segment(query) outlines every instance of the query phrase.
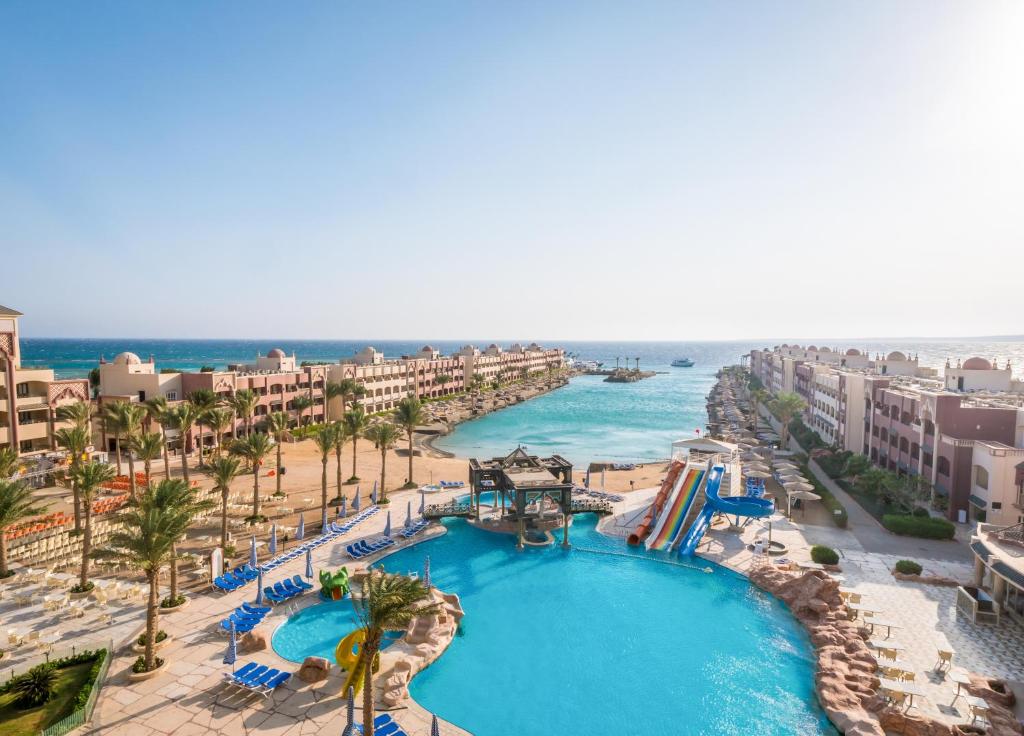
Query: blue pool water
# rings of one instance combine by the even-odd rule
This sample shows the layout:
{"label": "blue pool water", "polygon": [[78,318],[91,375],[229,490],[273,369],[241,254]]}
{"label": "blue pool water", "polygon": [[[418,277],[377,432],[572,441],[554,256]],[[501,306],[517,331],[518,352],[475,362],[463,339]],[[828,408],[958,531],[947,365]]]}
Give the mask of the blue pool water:
{"label": "blue pool water", "polygon": [[448,523],[449,534],[383,558],[381,566],[396,573],[421,568],[425,554],[430,556],[432,582],[442,589],[458,593],[466,613],[460,633],[439,661],[412,680],[411,694],[424,707],[480,736],[516,736],[540,734],[695,734],[776,736],[834,734],[813,693],[814,658],[804,631],[777,600],[751,586],[744,578],[717,566],[712,573],[664,563],[666,559],[626,549],[622,542],[597,533],[593,516],[579,516],[571,530],[572,551],[549,546],[517,552],[511,537],[475,529],[459,519]]}
{"label": "blue pool water", "polygon": [[[308,656],[321,656],[334,663],[335,649],[342,638],[360,626],[350,599],[346,598],[339,601],[324,602],[303,609],[291,617],[275,631],[271,644],[278,655],[290,661],[301,663]],[[384,646],[390,645],[400,634],[390,634],[385,637]]]}

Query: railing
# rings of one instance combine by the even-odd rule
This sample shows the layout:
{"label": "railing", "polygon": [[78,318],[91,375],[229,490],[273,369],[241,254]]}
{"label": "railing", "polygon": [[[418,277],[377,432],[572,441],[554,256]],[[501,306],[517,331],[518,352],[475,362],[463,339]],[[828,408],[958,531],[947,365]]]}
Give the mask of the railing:
{"label": "railing", "polygon": [[83,706],[56,723],[41,731],[39,736],[62,736],[89,721],[92,715],[109,668],[112,657],[112,640],[105,650],[104,658],[98,671],[87,701]]}
{"label": "railing", "polygon": [[10,680],[26,672],[35,666],[59,659],[74,656],[86,651],[93,651],[105,648],[110,653],[113,649],[113,642],[109,640],[90,640],[61,648],[52,648],[43,655],[18,664],[3,668],[2,673],[5,680]]}
{"label": "railing", "polygon": [[445,504],[434,504],[426,506],[423,516],[429,519],[434,519],[446,516],[471,516],[473,507],[469,504],[461,504],[452,502]]}

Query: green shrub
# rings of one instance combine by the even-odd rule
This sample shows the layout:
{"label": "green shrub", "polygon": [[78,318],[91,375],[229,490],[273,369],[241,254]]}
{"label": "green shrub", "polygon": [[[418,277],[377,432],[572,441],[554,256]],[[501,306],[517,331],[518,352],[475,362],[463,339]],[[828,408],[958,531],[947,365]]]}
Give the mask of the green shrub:
{"label": "green shrub", "polygon": [[853,454],[848,451],[838,453],[824,454],[816,458],[816,461],[819,466],[830,478],[837,479],[843,476],[850,456]]}
{"label": "green shrub", "polygon": [[921,518],[930,516],[930,514],[926,508],[920,507],[916,507],[913,512],[913,516]]}
{"label": "green shrub", "polygon": [[[169,596],[163,599],[160,603],[160,608],[174,608],[183,604],[186,600],[186,596],[182,594],[178,594],[173,600]],[[157,640],[160,641],[159,634]]]}
{"label": "green shrub", "polygon": [[885,514],[882,518],[882,524],[888,530],[899,535],[930,539],[952,539],[955,535],[955,526],[949,521],[945,519],[929,517],[920,517],[903,514]]}
{"label": "green shrub", "polygon": [[911,560],[901,559],[895,565],[896,572],[907,575],[920,575],[923,569],[919,563]]}
{"label": "green shrub", "polygon": [[[132,665],[132,672],[137,674],[148,671],[146,668],[145,657],[144,655],[140,655]],[[164,660],[158,657],[154,657],[154,668],[158,668],[162,666],[164,662]]]}
{"label": "green shrub", "polygon": [[[159,643],[167,639],[167,633],[163,630],[158,630],[156,637],[156,643]],[[145,646],[147,639],[147,635],[144,633],[138,637],[137,642],[138,646]]]}
{"label": "green shrub", "polygon": [[35,666],[15,680],[12,689],[16,696],[15,702],[19,708],[26,709],[41,706],[51,698],[58,676],[57,669],[53,664],[48,663]]}
{"label": "green shrub", "polygon": [[819,564],[826,565],[836,565],[839,561],[839,555],[835,550],[829,547],[821,545],[814,545],[810,551],[812,561]]}

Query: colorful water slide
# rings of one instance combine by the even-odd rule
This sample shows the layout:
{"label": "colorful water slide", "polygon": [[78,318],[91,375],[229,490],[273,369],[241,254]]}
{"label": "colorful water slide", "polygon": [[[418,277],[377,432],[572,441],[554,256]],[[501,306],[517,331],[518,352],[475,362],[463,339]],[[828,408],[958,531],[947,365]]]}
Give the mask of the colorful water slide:
{"label": "colorful water slide", "polygon": [[679,476],[684,468],[684,463],[678,462],[673,462],[660,489],[648,511],[635,529],[627,538],[627,544],[635,546],[644,542],[651,530],[652,525],[659,516],[666,503]]}
{"label": "colorful water slide", "polygon": [[338,642],[335,653],[336,661],[339,667],[346,672],[345,678],[341,692],[343,696],[348,692],[349,686],[353,687],[355,693],[359,693],[364,681],[363,672],[364,668],[360,654],[366,634],[365,630],[361,628],[352,632]]}
{"label": "colorful water slide", "polygon": [[720,497],[719,492],[725,470],[723,465],[719,464],[710,469],[705,486],[705,503],[694,522],[680,543],[679,548],[680,555],[692,555],[707,529],[715,513],[758,518],[770,515],[775,510],[772,500],[750,496]]}
{"label": "colorful water slide", "polygon": [[677,539],[687,515],[702,484],[706,473],[705,468],[696,464],[688,464],[677,482],[669,502],[664,510],[654,531],[648,538],[646,544],[647,550],[667,551]]}

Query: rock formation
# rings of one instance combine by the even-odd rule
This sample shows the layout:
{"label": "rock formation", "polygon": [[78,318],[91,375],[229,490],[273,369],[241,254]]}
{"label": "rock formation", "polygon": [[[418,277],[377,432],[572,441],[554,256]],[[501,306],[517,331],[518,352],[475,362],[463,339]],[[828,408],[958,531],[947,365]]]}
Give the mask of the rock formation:
{"label": "rock formation", "polygon": [[331,667],[330,662],[325,658],[314,656],[306,657],[297,674],[298,678],[307,683],[311,683],[327,679]]}

